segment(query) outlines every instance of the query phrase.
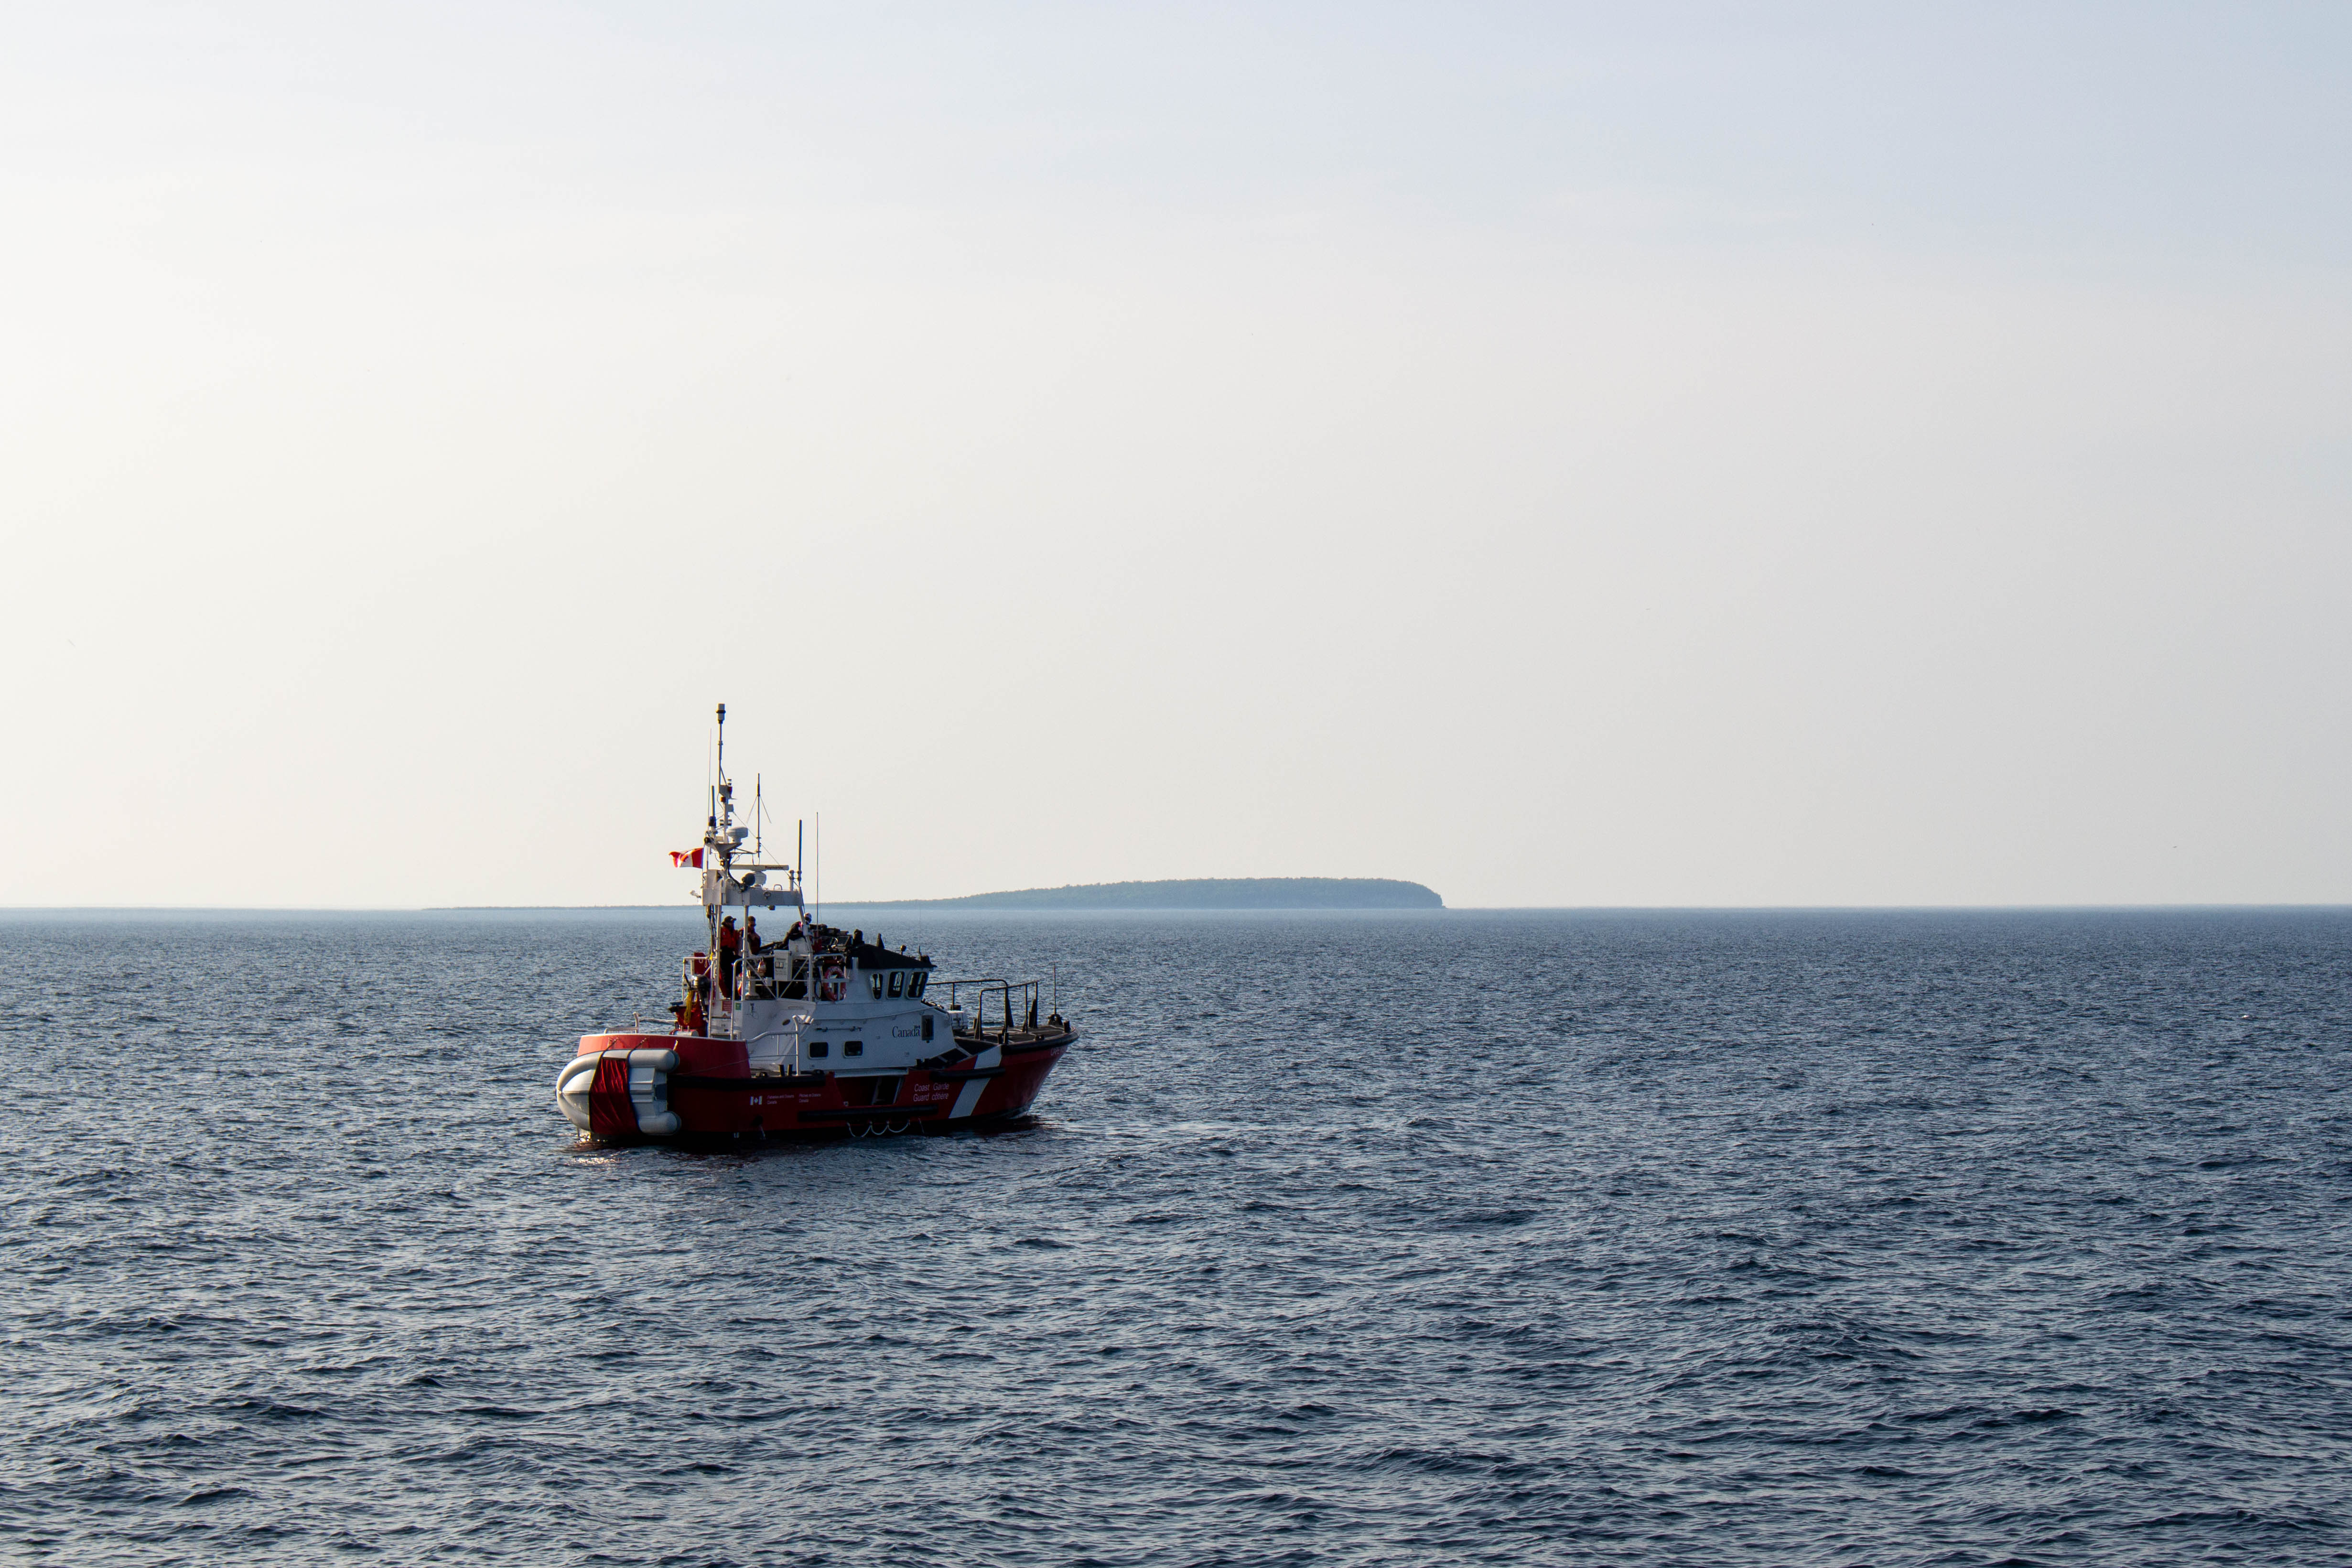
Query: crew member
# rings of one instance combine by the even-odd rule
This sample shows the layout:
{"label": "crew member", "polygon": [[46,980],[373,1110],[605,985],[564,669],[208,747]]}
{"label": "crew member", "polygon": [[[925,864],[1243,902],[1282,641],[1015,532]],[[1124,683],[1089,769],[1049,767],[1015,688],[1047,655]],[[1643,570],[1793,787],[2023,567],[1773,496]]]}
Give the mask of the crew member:
{"label": "crew member", "polygon": [[722,919],[718,940],[719,993],[722,997],[731,997],[734,994],[735,971],[740,952],[741,936],[731,916]]}
{"label": "crew member", "polygon": [[707,954],[697,952],[690,960],[690,989],[685,1015],[686,1033],[698,1035],[701,1033],[707,1013],[711,982],[710,962]]}
{"label": "crew member", "polygon": [[761,942],[755,917],[747,913],[744,931],[744,948],[745,955],[754,983],[770,978],[772,974],[771,961],[764,956],[765,945]]}

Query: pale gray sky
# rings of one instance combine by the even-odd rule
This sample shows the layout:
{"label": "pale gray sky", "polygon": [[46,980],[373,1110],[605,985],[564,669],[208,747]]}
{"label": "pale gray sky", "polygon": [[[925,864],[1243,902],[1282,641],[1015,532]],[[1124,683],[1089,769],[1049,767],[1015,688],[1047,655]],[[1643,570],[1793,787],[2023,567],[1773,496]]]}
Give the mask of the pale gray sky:
{"label": "pale gray sky", "polygon": [[0,49],[1,903],[396,904],[664,901],[687,892],[664,854],[696,836],[712,703],[784,817],[824,813],[828,894],[893,898],[1160,875],[1380,875],[1426,880],[1456,904],[2352,900],[2352,12],[2336,5],[1381,6],[561,5],[22,8]]}

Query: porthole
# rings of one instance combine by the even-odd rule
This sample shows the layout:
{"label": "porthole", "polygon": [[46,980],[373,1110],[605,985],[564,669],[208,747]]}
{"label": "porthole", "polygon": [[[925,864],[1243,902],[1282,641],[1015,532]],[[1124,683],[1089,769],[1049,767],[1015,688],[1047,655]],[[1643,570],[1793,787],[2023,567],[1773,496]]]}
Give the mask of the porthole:
{"label": "porthole", "polygon": [[813,1058],[823,1058],[829,1055],[829,1043],[824,1041],[814,1041],[808,1044],[806,1055]]}
{"label": "porthole", "polygon": [[844,1057],[858,1057],[863,1055],[863,1042],[859,1040],[850,1040],[844,1043]]}

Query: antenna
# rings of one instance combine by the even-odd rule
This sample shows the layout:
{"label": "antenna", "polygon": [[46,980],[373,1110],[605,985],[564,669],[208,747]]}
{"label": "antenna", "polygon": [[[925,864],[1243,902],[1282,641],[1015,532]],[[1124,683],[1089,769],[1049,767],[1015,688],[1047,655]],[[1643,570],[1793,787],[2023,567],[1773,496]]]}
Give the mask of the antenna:
{"label": "antenna", "polygon": [[726,716],[726,705],[722,702],[717,705],[717,738],[716,766],[719,778],[724,779],[724,726]]}
{"label": "antenna", "polygon": [[755,771],[755,859],[762,854],[764,816],[763,796],[761,791],[761,775]]}
{"label": "antenna", "polygon": [[796,824],[796,846],[794,864],[794,883],[801,886],[805,880],[803,874],[806,863],[805,857],[805,819],[797,819]]}

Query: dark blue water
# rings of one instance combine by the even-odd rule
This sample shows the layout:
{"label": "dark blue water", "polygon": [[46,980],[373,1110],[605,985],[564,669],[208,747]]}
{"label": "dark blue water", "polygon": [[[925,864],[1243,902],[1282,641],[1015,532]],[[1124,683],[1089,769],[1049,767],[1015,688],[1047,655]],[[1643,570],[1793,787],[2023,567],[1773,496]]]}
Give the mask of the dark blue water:
{"label": "dark blue water", "polygon": [[717,1155],[578,1147],[550,1091],[576,1034],[656,1006],[688,925],[651,916],[0,918],[0,1025],[11,1081],[0,1126],[0,1555],[83,1563],[289,1561],[1142,1564],[2309,1563],[2352,1561],[2352,913],[2172,913],[867,919],[964,973],[1060,972],[1063,1004],[1089,1030],[1021,1131]]}

